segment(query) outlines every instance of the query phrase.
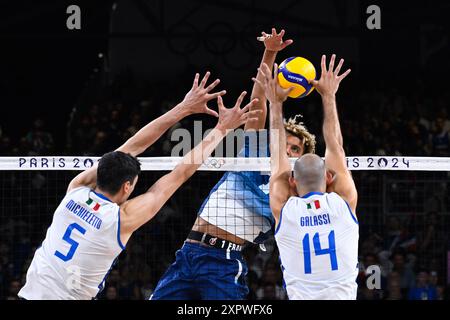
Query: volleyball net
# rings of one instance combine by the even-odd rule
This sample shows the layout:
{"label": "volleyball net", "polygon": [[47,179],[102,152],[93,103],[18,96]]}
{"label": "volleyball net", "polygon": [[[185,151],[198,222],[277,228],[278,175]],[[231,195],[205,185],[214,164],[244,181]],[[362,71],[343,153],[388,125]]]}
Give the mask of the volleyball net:
{"label": "volleyball net", "polygon": [[[347,157],[347,164],[353,175],[359,195],[357,211],[360,229],[359,256],[362,282],[366,266],[373,264],[380,264],[382,272],[382,289],[366,291],[361,287],[358,298],[376,299],[385,298],[391,295],[393,279],[402,267],[411,270],[409,282],[403,280],[398,284],[405,299],[419,272],[426,272],[429,283],[441,287],[447,286],[450,278],[450,248],[449,244],[450,222],[450,158],[422,157],[362,157]],[[0,159],[0,299],[5,299],[11,294],[13,282],[24,283],[27,269],[35,250],[41,243],[51,222],[54,211],[64,196],[70,180],[81,171],[90,167],[100,158],[96,157],[49,156],[45,157],[4,157]],[[134,234],[108,278],[102,298],[143,299],[148,297],[165,271],[174,260],[175,251],[181,247],[197,217],[198,212],[204,200],[226,171],[248,171],[266,174],[270,173],[270,158],[208,158],[196,173],[169,200],[153,219]],[[250,290],[249,299],[285,299],[276,245],[272,239],[265,243],[265,248],[250,244],[245,246],[244,253],[249,269],[247,280]],[[175,157],[140,158],[142,173],[132,197],[144,192],[159,178],[175,167],[182,158]]]}

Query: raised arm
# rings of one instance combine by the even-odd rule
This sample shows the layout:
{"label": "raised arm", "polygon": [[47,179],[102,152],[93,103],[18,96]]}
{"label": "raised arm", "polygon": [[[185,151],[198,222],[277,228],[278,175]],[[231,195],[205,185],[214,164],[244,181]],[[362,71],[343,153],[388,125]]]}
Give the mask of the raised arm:
{"label": "raised arm", "polygon": [[[188,115],[199,113],[205,113],[217,117],[218,114],[207,106],[207,102],[225,94],[225,90],[213,93],[211,92],[221,81],[217,79],[207,87],[205,87],[211,72],[207,72],[199,85],[199,73],[196,74],[192,87],[183,100],[172,109],[163,115],[154,120],[139,130],[135,135],[130,138],[121,146],[116,150],[136,156],[144,151],[156,141],[171,127]],[[67,192],[75,188],[82,186],[88,186],[94,189],[97,178],[97,164],[91,168],[84,171],[75,177],[70,183]]]}
{"label": "raised arm", "polygon": [[[275,61],[277,53],[294,42],[290,39],[283,42],[283,37],[286,31],[281,29],[281,33],[277,33],[275,28],[272,28],[272,33],[268,34],[261,32],[262,36],[257,38],[260,41],[264,42],[265,49],[260,66],[260,69],[265,63],[271,69]],[[252,108],[252,110],[259,110],[261,111],[255,121],[250,121],[245,124],[244,130],[247,130],[251,129],[256,130],[264,129],[267,115],[267,105],[264,90],[260,86],[255,83],[252,90],[251,99],[257,98],[258,102]],[[261,81],[263,78],[259,71],[257,74],[257,79]]]}
{"label": "raised arm", "polygon": [[278,225],[281,210],[290,196],[290,190],[289,179],[292,169],[286,151],[286,134],[283,122],[282,107],[283,103],[287,98],[293,87],[288,89],[283,89],[278,85],[277,74],[277,64],[274,65],[273,77],[271,74],[271,70],[265,63],[260,70],[262,76],[261,80],[253,78],[256,84],[262,88],[270,104],[270,144],[271,164],[270,191],[269,191],[271,211]]}
{"label": "raised arm", "polygon": [[332,54],[328,70],[326,67],[326,58],[323,54],[321,64],[322,74],[320,79],[312,81],[312,83],[322,97],[323,110],[324,114],[323,127],[323,133],[326,147],[325,158],[325,162],[327,169],[333,172],[335,175],[330,189],[339,194],[343,199],[347,201],[353,212],[355,212],[357,203],[357,191],[352,176],[346,165],[346,158],[343,146],[343,140],[338,115],[336,103],[336,94],[338,90],[340,82],[350,73],[350,69],[340,75],[339,74],[344,61],[342,58],[334,71],[334,65],[336,56]]}
{"label": "raised arm", "polygon": [[121,239],[126,242],[134,231],[154,217],[164,204],[183,183],[192,176],[204,161],[213,151],[230,130],[234,129],[242,125],[249,119],[253,119],[260,112],[256,110],[249,112],[250,107],[257,101],[253,100],[241,110],[240,106],[246,93],[244,91],[238,99],[234,107],[230,109],[225,108],[221,96],[218,97],[219,113],[219,120],[215,128],[204,138],[202,142],[189,152],[175,168],[175,169],[158,180],[146,193],[139,196],[124,203],[121,207]]}

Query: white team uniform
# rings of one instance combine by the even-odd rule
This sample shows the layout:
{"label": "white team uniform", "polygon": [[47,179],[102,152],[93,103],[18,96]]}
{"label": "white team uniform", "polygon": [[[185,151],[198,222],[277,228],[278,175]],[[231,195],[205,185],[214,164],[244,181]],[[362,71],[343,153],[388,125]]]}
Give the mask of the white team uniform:
{"label": "white team uniform", "polygon": [[357,295],[358,255],[359,225],[356,218],[344,200],[336,193],[321,193],[313,192],[301,197],[292,197],[288,199],[281,212],[280,220],[275,233],[275,237],[280,254],[284,280],[289,300],[323,300],[327,299],[336,300],[355,300]]}
{"label": "white team uniform", "polygon": [[19,297],[31,300],[85,300],[94,298],[102,287],[105,279],[115,260],[124,248],[120,240],[120,217],[119,206],[87,187],[81,187],[68,192],[54,213],[53,219],[41,247],[37,249],[27,273],[25,286],[19,292]]}

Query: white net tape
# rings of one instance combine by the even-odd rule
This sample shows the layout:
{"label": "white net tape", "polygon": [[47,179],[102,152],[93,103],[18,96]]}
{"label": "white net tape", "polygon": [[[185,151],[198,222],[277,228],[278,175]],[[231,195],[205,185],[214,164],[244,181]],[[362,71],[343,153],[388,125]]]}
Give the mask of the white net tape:
{"label": "white net tape", "polygon": [[[382,170],[405,171],[450,171],[450,158],[446,157],[395,157],[363,156],[356,156],[354,157],[347,157],[347,164],[350,170]],[[0,157],[0,170],[84,170],[91,167],[100,157],[54,156],[47,156],[45,157]],[[198,169],[204,171],[251,171],[270,172],[270,158],[215,158],[211,157]],[[141,164],[142,171],[166,171],[171,170],[183,159],[180,157],[139,157]],[[292,158],[291,163],[293,164],[296,159]]]}

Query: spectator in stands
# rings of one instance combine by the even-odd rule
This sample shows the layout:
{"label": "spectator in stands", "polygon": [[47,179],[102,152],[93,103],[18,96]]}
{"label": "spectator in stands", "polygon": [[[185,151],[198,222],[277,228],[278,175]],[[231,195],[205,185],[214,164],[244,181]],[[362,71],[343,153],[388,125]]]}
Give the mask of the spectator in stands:
{"label": "spectator in stands", "polygon": [[19,299],[17,294],[20,290],[22,286],[22,285],[20,281],[21,280],[15,279],[10,282],[10,283],[8,295],[7,300],[17,300]]}
{"label": "spectator in stands", "polygon": [[386,295],[386,300],[403,300],[404,298],[402,291],[401,284],[400,274],[397,272],[391,272],[388,278],[388,283]]}
{"label": "spectator in stands", "polygon": [[[381,299],[382,295],[381,287],[383,289],[386,285],[386,280],[381,271],[381,267],[377,256],[373,253],[367,253],[364,258],[359,264],[359,273],[357,278],[358,288],[358,300],[377,300]],[[378,282],[378,279],[368,278],[374,274],[374,272],[378,272],[377,267],[380,268],[380,277],[379,282],[380,288],[374,288],[371,286]]]}
{"label": "spectator in stands", "polygon": [[276,265],[272,263],[267,263],[265,270],[260,283],[262,284],[257,292],[258,299],[266,299],[265,293],[271,295],[272,299],[282,300],[286,299],[286,292],[282,285],[282,276],[279,269]]}
{"label": "spectator in stands", "polygon": [[417,276],[416,285],[410,289],[408,296],[408,300],[437,300],[437,290],[435,286],[430,286],[428,280],[429,275],[427,271],[421,270]]}
{"label": "spectator in stands", "polygon": [[257,275],[255,271],[251,270],[249,265],[249,270],[247,274],[247,280],[249,289],[249,293],[247,297],[248,300],[257,300],[257,292],[259,288],[259,280]]}
{"label": "spectator in stands", "polygon": [[440,257],[445,250],[446,238],[448,231],[442,225],[441,217],[434,211],[430,211],[426,216],[426,218],[423,224],[424,230],[420,237],[421,241],[419,244],[419,248],[421,256],[421,260],[427,264],[422,266],[427,269],[432,268],[432,270],[437,270],[442,271],[440,267],[440,261],[435,261],[436,266],[432,266],[431,264],[436,257]]}
{"label": "spectator in stands", "polygon": [[106,294],[105,296],[106,300],[118,300],[118,296],[116,287],[112,286],[108,286],[106,290]]}
{"label": "spectator in stands", "polygon": [[73,144],[76,152],[78,152],[82,154],[86,153],[94,140],[98,130],[94,125],[92,120],[86,115],[82,117],[79,125],[77,125],[73,136]]}
{"label": "spectator in stands", "polygon": [[0,156],[9,156],[14,155],[12,148],[13,148],[10,137],[9,137],[5,135],[0,135]]}
{"label": "spectator in stands", "polygon": [[436,300],[445,300],[447,299],[446,294],[446,290],[444,285],[439,285],[435,288],[437,288],[437,296]]}
{"label": "spectator in stands", "polygon": [[[445,131],[450,131],[450,120],[448,116],[448,109],[447,104],[448,106],[448,100],[444,100],[441,96],[438,100],[439,101],[436,103],[440,105],[439,110],[437,113],[437,118],[439,118],[443,120],[443,126]],[[437,119],[432,123],[432,129],[434,130],[436,129],[436,125]]]}
{"label": "spectator in stands", "polygon": [[108,136],[106,132],[104,131],[98,131],[92,144],[87,150],[88,150],[87,154],[89,155],[96,156],[100,156],[109,151],[110,151],[110,145],[108,141]]}
{"label": "spectator in stands", "polygon": [[450,140],[449,131],[445,129],[446,120],[442,117],[438,117],[435,122],[435,130],[432,136],[432,148],[434,156],[438,156],[445,157],[450,155]]}
{"label": "spectator in stands", "polygon": [[124,138],[123,139],[125,140],[134,135],[142,126],[142,119],[139,113],[136,112],[131,115],[131,122],[127,129],[126,129]]}
{"label": "spectator in stands", "polygon": [[431,150],[429,150],[428,145],[429,135],[427,130],[420,122],[418,116],[413,114],[407,123],[406,134],[404,145],[406,154],[409,154],[419,156],[425,156],[430,154]]}
{"label": "spectator in stands", "polygon": [[121,299],[131,299],[135,294],[135,282],[136,274],[134,271],[134,266],[129,266],[131,265],[127,264],[120,268],[120,275],[119,282],[117,288],[118,294]]}
{"label": "spectator in stands", "polygon": [[386,225],[387,232],[386,230],[386,235],[384,238],[384,243],[383,248],[389,252],[391,253],[395,251],[397,247],[398,247],[402,237],[402,225],[400,222],[399,218],[396,216],[389,216]]}
{"label": "spectator in stands", "polygon": [[47,155],[54,151],[54,143],[52,135],[47,131],[45,129],[45,122],[40,118],[36,118],[33,123],[33,128],[29,131],[25,137],[26,141],[30,147],[29,155]]}
{"label": "spectator in stands", "polygon": [[392,270],[398,273],[400,277],[400,286],[404,295],[410,288],[414,286],[415,282],[415,275],[411,268],[406,262],[406,256],[404,252],[399,250],[392,255],[392,259],[393,266]]}
{"label": "spectator in stands", "polygon": [[7,280],[3,270],[3,266],[0,262],[0,299],[2,299],[4,297],[5,293],[5,289]]}
{"label": "spectator in stands", "polygon": [[151,276],[151,268],[148,264],[143,263],[141,267],[138,268],[136,277],[137,279],[134,286],[134,291],[132,299],[139,300],[146,299],[147,301],[153,292],[153,288]]}
{"label": "spectator in stands", "polygon": [[120,279],[120,272],[117,268],[113,268],[115,269],[112,269],[107,279],[107,285],[110,286],[117,287],[119,283]]}

